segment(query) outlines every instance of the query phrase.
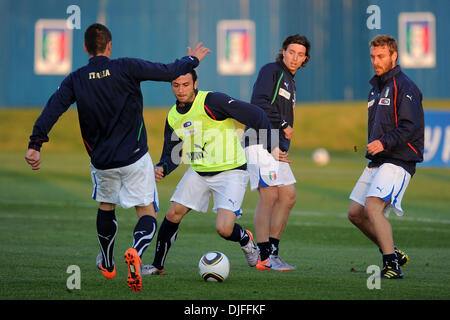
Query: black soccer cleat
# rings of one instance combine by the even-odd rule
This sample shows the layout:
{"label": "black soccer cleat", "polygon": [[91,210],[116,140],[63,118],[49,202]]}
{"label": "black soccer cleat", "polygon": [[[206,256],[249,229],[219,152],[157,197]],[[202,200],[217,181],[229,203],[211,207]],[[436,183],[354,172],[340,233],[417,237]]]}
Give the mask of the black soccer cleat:
{"label": "black soccer cleat", "polygon": [[380,274],[380,277],[386,279],[401,279],[404,277],[400,268],[394,268],[390,266],[384,266]]}
{"label": "black soccer cleat", "polygon": [[[401,250],[396,247],[394,247],[398,262],[399,267],[406,266],[409,262],[410,261],[409,257],[405,252]],[[383,253],[380,247],[379,250],[382,255]]]}
{"label": "black soccer cleat", "polygon": [[403,251],[397,248],[395,248],[395,252],[397,256],[398,262],[399,267],[406,266],[410,260],[407,254]]}

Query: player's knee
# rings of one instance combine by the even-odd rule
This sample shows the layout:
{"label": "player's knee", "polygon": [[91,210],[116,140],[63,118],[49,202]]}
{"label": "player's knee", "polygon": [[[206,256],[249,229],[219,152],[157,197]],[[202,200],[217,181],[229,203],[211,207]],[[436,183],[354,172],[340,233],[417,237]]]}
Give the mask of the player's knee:
{"label": "player's knee", "polygon": [[347,216],[350,222],[351,222],[356,225],[358,225],[362,223],[364,216],[363,218],[364,213],[362,210],[358,210],[353,208],[350,208]]}
{"label": "player's knee", "polygon": [[232,233],[233,229],[223,225],[216,225],[216,230],[217,232],[221,237],[226,239],[230,237]]}
{"label": "player's knee", "polygon": [[291,209],[293,208],[296,202],[296,197],[295,193],[291,194],[288,194],[285,199],[286,205],[288,207]]}
{"label": "player's knee", "polygon": [[364,219],[367,219],[367,214],[364,207],[360,208],[351,208],[348,210],[348,214],[347,216],[349,221],[355,225],[359,225],[363,223]]}
{"label": "player's knee", "polygon": [[351,202],[347,217],[348,217],[349,221],[358,226],[358,225],[362,224],[364,219],[368,219],[365,215],[364,208],[365,207],[354,201],[351,201]]}
{"label": "player's knee", "polygon": [[279,205],[290,210],[293,208],[296,202],[296,195],[295,190],[288,189],[283,189],[282,191],[280,190],[279,192],[279,196],[278,201]]}
{"label": "player's knee", "polygon": [[260,192],[260,202],[268,206],[272,207],[278,199],[278,194],[277,190],[275,190],[272,192],[268,192],[268,190],[264,190],[263,192]]}
{"label": "player's knee", "polygon": [[166,218],[170,221],[175,223],[179,223],[182,219],[184,215],[184,213],[175,206],[171,206],[168,211],[166,215]]}

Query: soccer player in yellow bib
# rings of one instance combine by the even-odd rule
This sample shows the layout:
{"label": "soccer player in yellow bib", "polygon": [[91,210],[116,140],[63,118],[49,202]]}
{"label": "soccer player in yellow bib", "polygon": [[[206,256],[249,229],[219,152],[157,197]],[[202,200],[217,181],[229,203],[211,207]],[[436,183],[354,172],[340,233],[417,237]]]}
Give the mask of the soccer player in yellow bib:
{"label": "soccer player in yellow bib", "polygon": [[[271,124],[264,111],[256,106],[232,98],[225,94],[217,92],[198,91],[197,74],[194,70],[172,81],[171,86],[177,102],[169,111],[166,122],[164,144],[160,161],[155,167],[155,178],[157,182],[174,170],[182,160],[188,161],[190,167],[183,176],[170,199],[172,203],[159,229],[154,260],[151,265],[145,265],[142,270],[143,275],[164,274],[164,265],[168,251],[176,238],[181,220],[191,210],[202,212],[207,212],[211,194],[214,201],[213,211],[216,212],[216,230],[221,237],[240,244],[248,263],[252,267],[257,264],[258,252],[251,232],[242,228],[236,221],[237,217],[242,214],[241,206],[248,182],[247,161],[232,118],[255,129],[272,130]],[[277,158],[285,156],[276,146],[272,152]],[[271,149],[270,142],[267,149]],[[180,150],[183,154],[180,158]]]}

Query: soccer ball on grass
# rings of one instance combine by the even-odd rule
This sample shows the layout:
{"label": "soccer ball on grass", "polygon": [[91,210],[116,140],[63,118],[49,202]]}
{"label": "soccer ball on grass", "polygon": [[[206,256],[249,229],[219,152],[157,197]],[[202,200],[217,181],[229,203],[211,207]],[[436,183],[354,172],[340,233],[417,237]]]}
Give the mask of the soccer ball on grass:
{"label": "soccer ball on grass", "polygon": [[228,276],[230,271],[230,264],[229,260],[226,255],[222,253],[217,251],[207,253],[202,256],[199,262],[199,271],[200,275],[205,281],[214,282],[221,282],[225,280]]}

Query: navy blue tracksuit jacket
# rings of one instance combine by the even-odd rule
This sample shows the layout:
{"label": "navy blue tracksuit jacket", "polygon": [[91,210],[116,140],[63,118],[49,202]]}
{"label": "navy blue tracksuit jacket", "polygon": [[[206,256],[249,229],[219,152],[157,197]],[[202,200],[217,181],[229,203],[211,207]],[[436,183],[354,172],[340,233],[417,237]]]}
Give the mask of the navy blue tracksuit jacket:
{"label": "navy blue tracksuit jacket", "polygon": [[366,152],[366,157],[370,160],[369,167],[373,167],[378,166],[384,163],[392,163],[402,167],[413,176],[415,172],[417,162],[423,161],[424,143],[424,116],[422,104],[422,94],[418,87],[402,72],[400,66],[396,67],[380,76],[374,76],[370,81],[372,87],[368,99],[368,143],[376,140],[380,140],[385,150],[373,156]]}
{"label": "navy blue tracksuit jacket", "polygon": [[[277,61],[264,65],[260,70],[256,81],[254,85],[251,100],[251,104],[257,105],[265,111],[274,129],[279,129],[279,148],[283,151],[288,151],[290,144],[290,140],[285,137],[283,130],[288,124],[293,128],[294,118],[294,114],[293,110],[296,102],[296,85],[294,79],[294,75],[292,75],[283,62]],[[246,146],[249,144],[246,140]]]}
{"label": "navy blue tracksuit jacket", "polygon": [[82,138],[93,165],[98,169],[108,169],[122,167],[133,163],[143,156],[148,150],[146,130],[143,118],[143,98],[140,86],[141,81],[149,80],[169,82],[181,75],[186,74],[199,64],[197,57],[189,56],[181,58],[170,64],[155,63],[140,59],[128,58],[110,59],[104,56],[96,56],[89,59],[89,63],[68,75],[48,101],[43,111],[35,123],[28,147],[39,151],[43,142],[49,141],[48,134],[59,117],[76,101]]}

